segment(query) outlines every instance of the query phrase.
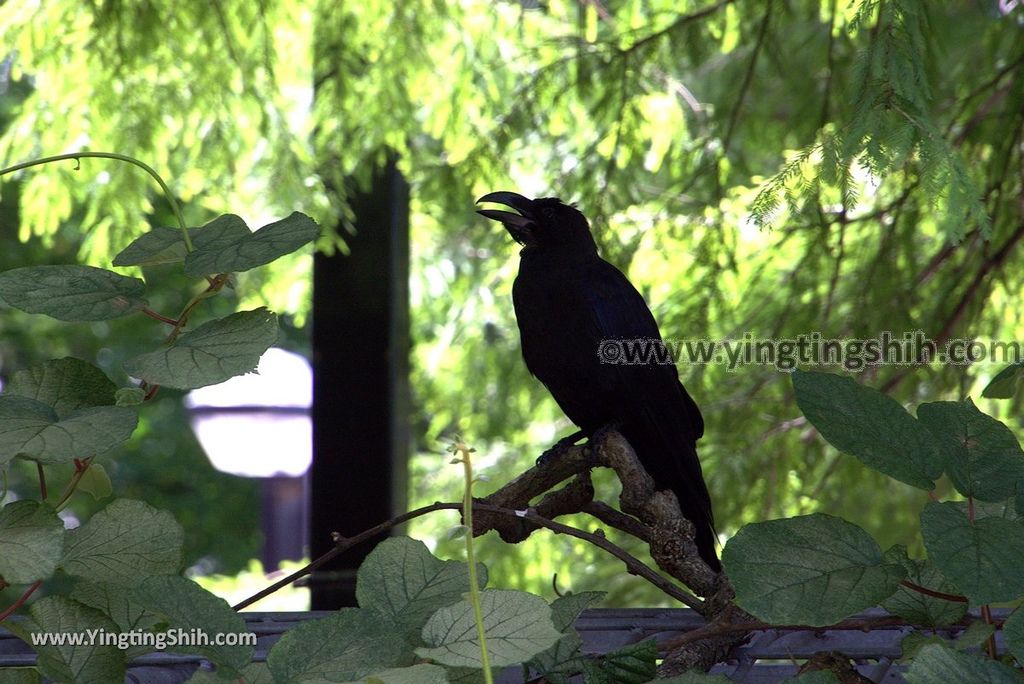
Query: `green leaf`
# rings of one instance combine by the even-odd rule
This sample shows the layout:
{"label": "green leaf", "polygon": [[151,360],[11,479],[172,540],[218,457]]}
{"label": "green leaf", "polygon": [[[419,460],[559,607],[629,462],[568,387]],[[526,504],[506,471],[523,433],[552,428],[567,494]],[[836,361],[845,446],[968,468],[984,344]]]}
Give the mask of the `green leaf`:
{"label": "green leaf", "polygon": [[53,408],[59,418],[79,409],[115,404],[116,387],[100,369],[82,360],[71,357],[47,361],[31,368],[14,373],[5,389],[5,393],[27,397],[48,405]]}
{"label": "green leaf", "polygon": [[130,408],[111,406],[93,407],[72,411],[61,417],[49,405],[26,397],[5,394],[0,396],[0,468],[15,456],[20,456],[43,463],[60,463],[103,453],[126,441],[131,435],[138,423],[138,414]]}
{"label": "green leaf", "polygon": [[969,651],[980,648],[996,631],[996,627],[981,620],[975,620],[952,642],[953,646],[960,651]]}
{"label": "green leaf", "polygon": [[142,379],[151,384],[180,389],[193,389],[222,382],[232,377],[254,371],[262,354],[277,340],[278,328],[276,315],[262,307],[254,310],[234,313],[224,318],[208,322],[181,336],[170,346],[135,357],[124,364],[125,370],[134,377]]}
{"label": "green leaf", "polygon": [[64,525],[51,506],[33,501],[23,500],[6,504],[0,511],[0,576],[7,584],[25,584],[51,577],[61,557]]}
{"label": "green leaf", "polygon": [[393,634],[387,624],[382,622],[376,612],[357,608],[344,608],[324,619],[305,621],[282,636],[269,652],[267,662],[276,682],[323,681],[356,680],[388,668],[412,665],[413,659],[410,645]]}
{"label": "green leaf", "polygon": [[[269,668],[265,662],[252,662],[240,671],[240,680],[247,684],[274,684],[274,680]],[[218,684],[225,684],[223,678]]]}
{"label": "green leaf", "polygon": [[[894,594],[880,604],[882,608],[916,625],[933,628],[952,624],[959,621],[967,612],[967,604],[933,597],[900,585]],[[894,546],[885,552],[885,561],[903,566],[908,580],[920,586],[947,594],[957,594],[958,589],[944,577],[931,560],[921,560],[909,559],[905,546]]]}
{"label": "green leaf", "polygon": [[[159,575],[146,578],[128,593],[130,600],[145,610],[160,616],[167,624],[167,650],[179,653],[198,654],[208,659],[223,671],[221,675],[237,677],[237,672],[250,663],[255,647],[240,640],[249,632],[244,620],[225,600],[207,591],[191,580],[175,575]],[[184,643],[179,637],[176,644],[169,641],[177,635],[192,636],[201,633],[206,635],[208,644]],[[235,645],[216,645],[217,634],[239,643]]]}
{"label": "green leaf", "polygon": [[5,667],[0,674],[0,681],[3,684],[43,684],[43,680],[38,670],[34,667]]}
{"label": "green leaf", "polygon": [[[443,561],[433,556],[422,542],[406,537],[392,537],[378,544],[362,563],[357,573],[356,597],[360,607],[374,610],[410,641],[416,640],[428,618],[437,610],[460,601],[469,589],[469,573],[465,563],[457,561]],[[481,588],[486,585],[487,572],[483,565],[478,564],[478,580]]]}
{"label": "green leaf", "polygon": [[1019,673],[1002,663],[977,656],[961,653],[953,649],[936,644],[930,644],[922,648],[906,673],[905,678],[908,684],[948,684],[952,682],[969,682],[973,684],[1019,684],[1024,680]]}
{"label": "green leaf", "polygon": [[720,674],[708,674],[701,671],[689,670],[681,674],[667,678],[657,680],[657,684],[732,684],[732,680],[725,676]]}
{"label": "green leaf", "polygon": [[812,670],[797,675],[795,677],[783,680],[783,684],[795,683],[802,684],[841,684],[840,680],[835,673],[830,670]]}
{"label": "green leaf", "polygon": [[[187,252],[181,229],[168,227],[156,227],[140,236],[133,241],[113,259],[113,266],[152,265],[184,262]],[[190,237],[194,240],[199,229],[192,227],[189,231]]]}
{"label": "green leaf", "polygon": [[[58,682],[73,682],[77,684],[106,684],[123,681],[125,672],[125,656],[115,645],[102,645],[90,642],[89,633],[95,633],[97,639],[101,638],[99,632],[108,634],[116,632],[116,626],[105,616],[95,610],[64,597],[50,596],[35,601],[30,608],[30,618],[25,626],[27,631],[53,638],[64,638],[66,643],[59,645],[32,645],[38,655],[37,666],[44,676]],[[73,640],[81,643],[67,643]]]}
{"label": "green leaf", "polygon": [[644,641],[627,645],[604,655],[599,659],[587,659],[584,663],[584,674],[587,684],[642,684],[654,680],[657,669],[658,650],[654,639],[649,639]]}
{"label": "green leaf", "polygon": [[582,670],[585,659],[580,651],[582,640],[573,627],[575,621],[584,609],[602,600],[606,592],[581,592],[560,597],[551,603],[553,625],[562,635],[558,642],[553,646],[531,659],[528,664],[533,670],[541,674],[553,684],[564,684],[574,674]]}
{"label": "green leaf", "polygon": [[92,462],[80,478],[76,489],[89,494],[95,499],[99,501],[112,495],[112,484],[109,476],[103,465],[98,463]]}
{"label": "green leaf", "polygon": [[[976,520],[987,518],[1001,518],[1012,521],[1024,522],[1021,515],[1017,512],[1016,507],[1011,500],[996,502],[985,502],[977,501],[973,502],[974,516]],[[965,501],[952,502],[967,516],[971,506]]]}
{"label": "green leaf", "polygon": [[912,662],[924,646],[931,644],[937,644],[943,646],[947,646],[950,642],[946,639],[935,634],[927,633],[918,631],[911,632],[900,641],[901,655],[898,661],[904,663]]}
{"label": "green leaf", "polygon": [[998,373],[989,383],[982,392],[982,396],[986,398],[1012,398],[1016,392],[1020,384],[1021,378],[1024,377],[1024,361],[1022,361],[1008,366]]}
{"label": "green leaf", "polygon": [[806,417],[829,443],[842,452],[853,455],[866,465],[903,482],[930,491],[943,469],[937,445],[929,432],[895,400],[873,389],[858,384],[849,378],[827,373],[795,371],[792,380],[798,405]]}
{"label": "green leaf", "polygon": [[1020,662],[1024,662],[1024,613],[1019,608],[1004,622],[1003,629],[1003,636],[1007,647],[1012,655]]}
{"label": "green leaf", "polygon": [[1017,483],[1024,480],[1024,452],[1011,430],[1001,422],[983,413],[969,399],[964,402],[943,401],[921,404],[918,409],[918,418],[935,436],[944,457],[945,469],[957,490],[965,496],[988,502],[1004,501],[1015,494]]}
{"label": "green leaf", "polygon": [[1014,520],[996,517],[977,518],[972,524],[963,509],[954,502],[930,502],[921,513],[922,534],[929,556],[945,577],[975,604],[1013,600],[1024,595],[1024,574],[1019,571],[1024,564],[1024,525]]}
{"label": "green leaf", "polygon": [[737,604],[766,622],[828,625],[875,605],[895,592],[905,573],[900,565],[885,562],[877,544],[862,528],[843,520],[823,513],[745,525],[725,546],[722,560],[735,587]]}
{"label": "green leaf", "polygon": [[140,279],[121,275],[104,269],[81,265],[45,265],[19,268],[0,273],[0,300],[15,308],[31,313],[41,313],[63,321],[95,321],[113,319],[133,313],[146,305],[144,297],[145,283]]}
{"label": "green leaf", "polygon": [[602,601],[607,592],[597,591],[590,591],[568,594],[560,597],[551,603],[552,615],[552,623],[558,631],[563,632],[570,630],[582,611]]}
{"label": "green leaf", "polygon": [[575,675],[584,670],[587,658],[582,654],[582,640],[576,630],[563,635],[555,645],[530,659],[527,663],[529,668],[543,676],[544,680],[554,684],[567,684]]}
{"label": "green leaf", "polygon": [[448,684],[449,680],[444,668],[436,665],[421,663],[410,667],[392,668],[375,673],[359,680],[350,681],[344,684]]}
{"label": "green leaf", "polygon": [[[70,598],[82,604],[98,610],[114,622],[119,633],[124,634],[131,632],[139,633],[153,631],[157,624],[162,623],[162,618],[134,602],[130,593],[122,585],[92,582],[85,580],[77,580],[70,594]],[[154,647],[142,644],[134,644],[123,650],[127,660],[153,651]]]}
{"label": "green leaf", "polygon": [[61,565],[67,573],[94,581],[136,587],[149,576],[176,572],[180,569],[183,530],[170,513],[152,507],[141,501],[117,499],[95,515],[82,526],[66,533],[64,556]]}
{"label": "green leaf", "polygon": [[240,217],[230,214],[220,216],[196,231],[194,241],[195,250],[185,258],[185,271],[188,276],[201,277],[209,274],[245,271],[271,262],[280,257],[295,251],[316,238],[319,230],[315,222],[307,216],[294,211],[290,216],[251,232]]}
{"label": "green leaf", "polygon": [[[487,590],[480,593],[482,614],[491,666],[500,667],[524,662],[554,645],[562,637],[551,622],[551,608],[542,598],[524,592],[505,590]],[[460,667],[481,667],[481,653],[472,605],[466,600],[440,610],[430,617],[423,629],[423,639],[429,647],[415,649],[418,655],[445,665]]]}

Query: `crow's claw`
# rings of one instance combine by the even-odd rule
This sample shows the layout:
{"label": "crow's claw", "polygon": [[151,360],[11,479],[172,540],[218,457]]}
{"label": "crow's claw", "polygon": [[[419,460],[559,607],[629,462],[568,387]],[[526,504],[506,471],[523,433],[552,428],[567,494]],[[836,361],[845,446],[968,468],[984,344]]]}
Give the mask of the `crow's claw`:
{"label": "crow's claw", "polygon": [[559,458],[583,436],[582,432],[578,432],[559,440],[553,445],[546,450],[536,459],[536,466],[543,466],[555,459]]}

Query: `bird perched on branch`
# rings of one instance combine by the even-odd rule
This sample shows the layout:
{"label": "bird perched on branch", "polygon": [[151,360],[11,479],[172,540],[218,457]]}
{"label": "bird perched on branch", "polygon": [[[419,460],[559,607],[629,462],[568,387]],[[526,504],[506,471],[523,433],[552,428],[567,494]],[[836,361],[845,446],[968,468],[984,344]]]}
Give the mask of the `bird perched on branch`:
{"label": "bird perched on branch", "polygon": [[610,426],[620,429],[659,488],[674,491],[683,513],[695,526],[695,543],[702,558],[715,572],[721,569],[715,550],[712,508],[696,451],[696,443],[705,429],[700,411],[679,380],[673,362],[622,363],[611,348],[625,340],[662,341],[658,326],[644,299],[621,271],[599,257],[587,220],[580,211],[555,197],[530,199],[514,192],[490,192],[477,201],[503,204],[518,213],[484,208],[477,213],[502,223],[514,240],[523,246],[519,273],[513,285],[513,301],[521,337],[522,351],[528,370],[545,384],[562,410],[581,430],[560,444],[566,445]]}

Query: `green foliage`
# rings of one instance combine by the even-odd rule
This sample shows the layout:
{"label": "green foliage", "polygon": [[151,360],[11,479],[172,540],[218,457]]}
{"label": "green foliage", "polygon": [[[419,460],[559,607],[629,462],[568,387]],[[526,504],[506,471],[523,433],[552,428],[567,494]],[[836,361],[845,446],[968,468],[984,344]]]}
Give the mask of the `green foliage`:
{"label": "green foliage", "polygon": [[[560,638],[551,621],[551,608],[541,597],[521,592],[493,589],[481,593],[480,599],[490,661],[493,666],[501,667],[523,662],[554,645]],[[458,667],[482,667],[480,646],[473,615],[473,608],[469,601],[462,601],[435,612],[423,627],[422,638],[427,646],[417,648],[416,653],[421,657],[446,665]]]}
{"label": "green foliage", "polygon": [[81,454],[102,454],[125,442],[131,435],[137,424],[137,414],[129,408],[114,406],[100,406],[74,410],[61,415],[49,404],[13,394],[0,395],[0,464],[5,465],[13,458],[18,456],[45,464],[69,462]]}
{"label": "green foliage", "polygon": [[145,284],[142,280],[89,266],[36,266],[6,271],[0,274],[0,301],[27,312],[45,314],[64,321],[98,321],[121,317],[137,311],[147,304],[144,298]]}
{"label": "green foliage", "polygon": [[318,226],[303,214],[295,212],[288,217],[252,232],[240,217],[233,215],[225,215],[194,231],[194,250],[189,252],[184,260],[186,276],[196,277],[225,272],[241,272],[264,265],[293,252],[315,239],[318,234]]}
{"label": "green foliage", "polygon": [[22,584],[30,583],[40,577],[46,577],[53,573],[61,559],[61,539],[64,533],[62,522],[50,506],[33,501],[16,501],[6,504],[0,511],[0,576],[7,582]]}
{"label": "green foliage", "polygon": [[264,308],[236,313],[221,319],[209,321],[176,339],[168,346],[130,359],[125,364],[126,372],[151,384],[180,389],[192,389],[220,383],[232,377],[254,371],[262,354],[277,340],[278,326],[276,315]]}
{"label": "green foliage", "polygon": [[[459,602],[469,587],[469,576],[467,564],[455,561],[442,561],[432,556],[422,542],[402,537],[383,540],[359,567],[356,597],[361,607],[376,611],[379,619],[400,634],[410,636],[421,628],[427,618],[441,608]],[[487,582],[486,569],[481,566],[478,581],[482,588]]]}
{"label": "green foliage", "polygon": [[596,684],[638,684],[645,682],[654,681],[658,651],[654,639],[649,639],[622,647],[606,654],[599,660],[588,660],[584,662],[583,670],[585,682]]}
{"label": "green foliage", "polygon": [[[968,600],[974,606],[1000,602],[1019,604],[1024,597],[1024,581],[1019,570],[1024,562],[1024,530],[1015,497],[1024,479],[1024,452],[1004,424],[980,412],[971,401],[923,403],[918,409],[920,424],[878,391],[826,373],[794,373],[795,398],[828,443],[905,482],[897,461],[914,455],[911,449],[872,450],[872,459],[863,459],[863,431],[871,430],[904,444],[919,444],[922,429],[933,433],[943,457],[938,463],[968,501],[929,501],[919,513],[927,559],[910,559],[904,546],[893,547],[883,555],[869,534],[850,522],[820,514],[749,524],[727,543],[722,561],[736,588],[736,603],[764,621],[829,625],[877,603],[914,624],[932,628],[954,623],[964,617]],[[991,637],[996,627],[986,621],[972,623],[949,649],[944,639],[920,633],[904,641],[904,658],[912,660],[907,681],[1020,681],[1020,672],[970,653]],[[1003,626],[1011,653],[1019,658],[1020,630],[1019,610]]]}
{"label": "green foliage", "polygon": [[662,684],[728,684],[731,680],[723,675],[711,675],[690,670],[681,675],[676,676],[659,680]]}
{"label": "green foliage", "polygon": [[[880,603],[881,607],[913,624],[934,628],[952,624],[963,618],[967,611],[966,603],[954,602],[928,595],[901,585],[890,597]],[[941,593],[952,594],[956,593],[956,587],[936,568],[932,559],[910,559],[905,546],[896,545],[887,550],[884,555],[887,561],[902,565],[906,573],[906,579],[919,586],[927,587]]]}
{"label": "green foliage", "polygon": [[[171,636],[182,634],[192,634],[202,631],[212,635],[236,635],[245,634],[247,630],[243,618],[222,599],[211,594],[192,581],[176,575],[150,575],[128,593],[130,602],[139,608],[158,617],[160,627]],[[229,675],[248,665],[254,652],[254,643],[221,645],[213,641],[209,643],[191,643],[183,638],[166,644],[169,651],[199,654],[213,662],[222,673]]]}
{"label": "green foliage", "polygon": [[130,587],[136,586],[150,576],[178,572],[180,568],[183,537],[181,528],[169,513],[152,508],[143,502],[117,498],[78,529],[66,531],[61,567],[69,574],[95,581]]}
{"label": "green foliage", "polygon": [[894,593],[906,573],[900,565],[886,562],[876,542],[862,529],[841,519],[822,514],[804,516],[746,525],[728,542],[722,555],[723,563],[736,589],[736,603],[754,615],[768,622],[787,624],[828,625],[877,604]]}
{"label": "green foliage", "polygon": [[[57,511],[67,506],[79,486],[97,496],[109,496],[111,481],[93,460],[128,441],[160,383],[185,388],[204,386],[250,371],[277,336],[277,317],[265,308],[214,318],[184,333],[198,306],[218,293],[232,278],[226,270],[205,279],[205,289],[194,297],[175,320],[146,308],[146,282],[90,266],[44,266],[17,268],[0,273],[0,298],[9,306],[63,320],[104,320],[142,311],[172,328],[163,347],[124,362],[126,371],[142,379],[141,387],[119,387],[99,368],[77,358],[53,359],[14,374],[0,399],[0,464],[35,462],[41,502],[19,499],[0,508],[0,586],[25,585],[20,604],[60,570],[78,581],[32,603],[29,618],[10,627],[38,650],[38,672],[58,682],[116,681],[123,678],[129,650],[119,647],[122,639],[152,637],[150,642],[127,641],[132,656],[163,648],[201,655],[216,665],[220,674],[237,678],[252,658],[254,642],[222,644],[195,636],[246,634],[244,620],[224,601],[177,574],[181,571],[183,530],[169,513],[124,497],[116,499],[79,526],[66,531]],[[317,227],[309,218],[297,213],[252,235],[239,219],[227,222],[241,232],[195,233],[204,250],[196,263],[250,269],[302,247],[316,237]],[[55,504],[48,503],[46,476],[63,464],[74,465],[67,486]],[[182,246],[187,254],[179,267],[189,271],[190,257],[198,251],[181,224]]]}
{"label": "green foliage", "polygon": [[[125,669],[125,654],[113,644],[102,645],[65,643],[61,645],[41,645],[37,647],[38,656],[37,667],[42,676],[58,682],[105,682],[123,680]],[[32,634],[86,633],[90,630],[117,631],[114,623],[104,613],[61,596],[48,596],[33,603],[30,612],[30,618],[21,624],[7,626],[11,631],[30,643]]]}
{"label": "green foliage", "polygon": [[1018,571],[1024,554],[1024,535],[1020,534],[1024,527],[1019,520],[970,514],[954,502],[930,502],[921,513],[921,527],[925,545],[930,557],[944,576],[975,604],[1009,601],[1024,596],[1024,576]]}
{"label": "green foliage", "polygon": [[[200,4],[51,3],[9,0],[0,9],[0,38],[11,54],[9,88],[0,98],[0,158],[15,162],[45,151],[114,147],[151,161],[183,202],[187,225],[202,225],[229,206],[254,226],[299,207],[339,231],[324,246],[340,246],[349,216],[344,197],[392,149],[412,187],[412,375],[415,446],[423,458],[445,434],[462,433],[482,450],[493,482],[504,481],[568,429],[557,407],[522,367],[508,293],[516,258],[507,238],[473,220],[472,199],[499,187],[572,199],[591,218],[604,255],[626,270],[652,304],[666,336],[676,338],[789,337],[814,330],[836,338],[921,329],[939,338],[1024,339],[1024,313],[1015,304],[1021,289],[1019,131],[1024,109],[1021,50],[1016,14],[1002,15],[985,3],[930,3],[920,0],[813,2],[626,0],[591,9],[585,3],[287,2],[222,2],[215,14]],[[686,385],[704,410],[708,431],[699,446],[723,536],[748,521],[827,510],[855,520],[890,544],[914,529],[913,492],[802,440],[788,382],[770,367],[745,365],[740,373],[697,363],[682,369]],[[0,237],[24,248],[0,250],[0,269],[24,266],[50,248],[45,263],[81,261],[102,267],[156,216],[171,216],[165,200],[148,195],[136,170],[85,159],[23,174],[3,188]],[[594,581],[617,603],[659,601],[583,548],[562,541],[555,551],[530,542],[521,558],[537,559],[533,568],[510,555],[491,568],[539,589],[557,571],[563,582]],[[998,368],[931,365],[913,369],[881,365],[869,369],[898,401],[977,395]],[[295,311],[300,325],[308,308],[308,257],[281,259],[248,276],[241,307]],[[81,347],[43,323],[14,318],[0,341],[0,351],[19,368],[36,338]],[[427,466],[415,469],[417,503],[433,501],[447,484]],[[166,259],[182,258],[173,233],[156,228],[168,241]],[[442,538],[445,524],[425,522],[416,527],[431,538]],[[777,227],[758,231],[751,215]],[[999,411],[1018,412],[1024,396]],[[842,495],[855,480],[862,495]]]}
{"label": "green foliage", "polygon": [[[568,427],[544,390],[521,367],[508,297],[515,256],[500,235],[471,222],[473,196],[500,187],[573,198],[591,218],[604,254],[626,270],[650,300],[667,337],[788,337],[816,329],[827,337],[870,337],[882,330],[924,330],[935,336],[1022,340],[1019,145],[1024,98],[1018,21],[982,3],[928,3],[917,0],[681,4],[667,0],[627,0],[602,6],[576,3],[397,3],[226,2],[215,13],[198,4],[38,3],[10,0],[0,5],[0,36],[14,58],[0,101],[0,158],[20,161],[43,151],[116,146],[168,170],[174,194],[187,202],[188,225],[200,225],[225,207],[245,207],[250,224],[299,206],[318,217],[345,224],[344,192],[350,178],[367,178],[387,147],[398,152],[413,189],[413,380],[417,445],[416,496],[430,502],[451,485],[426,458],[438,436],[458,431],[485,445],[491,482],[502,482]],[[805,437],[789,385],[774,367],[697,365],[680,369],[708,422],[700,451],[724,535],[748,521],[827,510],[868,527],[884,546],[903,540],[915,554],[920,491],[886,477],[898,473],[929,490],[934,466],[847,434],[842,445],[863,460],[848,459]],[[130,242],[153,215],[169,214],[165,201],[149,196],[135,171],[83,159],[5,182],[0,200],[0,239],[20,247],[0,249],[0,270],[80,259],[95,265]],[[47,318],[6,311],[0,346],[5,368],[34,368],[40,339],[59,356],[93,359],[125,400],[98,406],[142,411],[137,436],[120,447],[137,454],[176,453],[188,438],[158,434],[158,423],[180,424],[181,412],[142,401],[124,377],[125,346],[102,341],[129,339],[136,315],[66,330]],[[600,585],[617,604],[658,601],[574,541],[531,540],[520,554],[499,554],[492,539],[478,545],[493,574],[541,587],[557,572],[561,586]],[[985,365],[870,366],[867,377],[900,402],[953,396],[1014,397],[1020,363],[997,370]],[[988,472],[975,484],[979,452],[948,446],[935,496],[997,486]],[[260,279],[304,269],[303,262],[286,258],[246,275],[242,309],[302,301],[304,290],[271,286],[257,294]],[[186,240],[157,228],[139,248],[147,282],[160,268],[179,268]],[[117,490],[139,498],[144,485],[125,476],[148,466],[143,460],[106,463]],[[17,417],[31,432],[75,418],[52,406]],[[212,474],[180,486],[180,499],[227,483]],[[7,455],[12,477],[34,476],[35,462]],[[207,511],[147,490],[193,519]],[[1020,413],[1019,393],[1003,407],[981,406],[994,416]],[[152,309],[180,305],[158,291],[145,291]],[[222,504],[239,521],[252,512],[227,495]],[[230,314],[220,297],[203,305],[214,317]],[[985,536],[977,532],[961,550],[985,549]],[[419,526],[438,539],[446,521]],[[153,340],[130,337],[143,353]]]}
{"label": "green foliage", "polygon": [[1013,397],[1020,382],[1021,377],[1024,376],[1024,361],[1008,366],[995,375],[982,392],[982,396],[989,398],[1009,398]]}
{"label": "green foliage", "polygon": [[1007,619],[1003,626],[1003,631],[1007,646],[1011,654],[1020,661],[1024,661],[1024,613],[1017,611],[1011,617]]}
{"label": "green foliage", "polygon": [[981,659],[976,656],[965,654],[938,644],[931,644],[923,647],[906,674],[906,681],[911,684],[943,684],[950,681],[975,682],[989,684],[1019,684],[1022,680],[1021,675],[1010,667],[997,661]]}
{"label": "green foliage", "polygon": [[987,502],[1005,501],[1015,494],[1017,483],[1024,480],[1024,452],[1012,431],[1001,422],[983,413],[969,399],[964,402],[934,402],[922,404],[918,409],[918,418],[936,436],[944,453],[944,469],[958,492],[964,496]]}
{"label": "green foliage", "polygon": [[[274,681],[285,682],[313,679],[366,682],[447,681],[482,682],[480,645],[472,606],[466,595],[470,578],[465,564],[435,559],[420,541],[399,537],[383,541],[367,556],[358,573],[356,591],[360,607],[343,609],[326,618],[304,622],[284,635],[267,656]],[[652,680],[657,652],[650,641],[624,648],[599,659],[585,658],[580,651],[581,641],[572,624],[582,610],[601,598],[598,593],[561,597],[550,605],[538,596],[517,591],[490,589],[480,593],[483,626],[491,664],[496,668],[522,663],[557,682],[583,671],[587,683],[623,682],[647,682]],[[415,663],[418,656],[436,664],[428,669]],[[486,569],[481,566],[479,577],[486,578]]]}
{"label": "green foliage", "polygon": [[942,473],[942,464],[932,434],[891,397],[859,385],[850,378],[826,373],[809,373],[797,371],[793,376],[793,385],[801,411],[829,443],[841,451],[855,456],[865,464],[910,485],[928,490],[934,489],[934,482]]}

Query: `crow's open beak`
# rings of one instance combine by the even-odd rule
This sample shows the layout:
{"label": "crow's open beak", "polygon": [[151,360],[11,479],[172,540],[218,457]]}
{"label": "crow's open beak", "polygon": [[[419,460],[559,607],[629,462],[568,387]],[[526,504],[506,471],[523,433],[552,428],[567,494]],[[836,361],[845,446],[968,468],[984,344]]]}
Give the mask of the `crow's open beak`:
{"label": "crow's open beak", "polygon": [[478,199],[476,203],[487,202],[502,204],[515,209],[520,213],[485,209],[477,210],[477,213],[493,220],[501,222],[513,238],[521,244],[529,243],[531,230],[535,226],[532,211],[533,201],[517,193],[505,191],[499,191],[487,194]]}

